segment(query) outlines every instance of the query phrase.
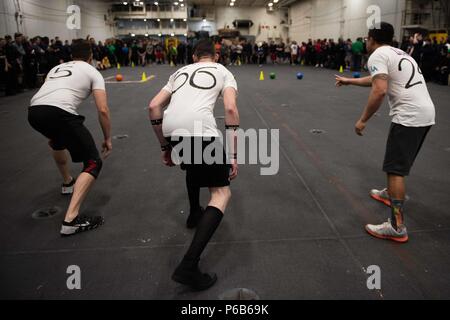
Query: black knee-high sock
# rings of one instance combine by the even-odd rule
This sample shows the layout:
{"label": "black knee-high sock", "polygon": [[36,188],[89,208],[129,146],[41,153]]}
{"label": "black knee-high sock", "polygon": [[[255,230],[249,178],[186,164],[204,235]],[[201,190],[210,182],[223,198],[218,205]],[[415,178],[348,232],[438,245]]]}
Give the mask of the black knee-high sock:
{"label": "black knee-high sock", "polygon": [[220,223],[223,217],[223,213],[217,207],[208,206],[206,209],[204,214],[199,222],[197,226],[196,232],[189,248],[184,257],[183,261],[189,263],[196,264],[200,258],[200,256],[216,230]]}
{"label": "black knee-high sock", "polygon": [[200,187],[192,186],[187,183],[187,189],[190,206],[190,213],[196,212],[200,207]]}

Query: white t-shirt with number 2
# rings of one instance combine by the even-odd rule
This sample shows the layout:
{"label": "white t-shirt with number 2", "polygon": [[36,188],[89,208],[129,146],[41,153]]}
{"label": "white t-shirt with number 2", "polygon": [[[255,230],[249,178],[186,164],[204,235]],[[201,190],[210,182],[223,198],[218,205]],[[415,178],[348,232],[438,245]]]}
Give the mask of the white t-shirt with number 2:
{"label": "white t-shirt with number 2", "polygon": [[163,89],[171,93],[171,100],[167,109],[164,113],[163,129],[163,133],[165,137],[176,136],[192,136],[215,137],[219,136],[219,134],[213,113],[214,107],[219,95],[223,94],[225,89],[230,87],[237,90],[237,85],[233,74],[222,65],[214,62],[204,62],[188,65],[178,70],[170,76],[168,83]]}
{"label": "white t-shirt with number 2", "polygon": [[86,62],[80,61],[73,61],[61,64],[53,68],[48,74],[45,82],[38,92],[31,99],[31,106],[42,105],[54,106],[73,114],[78,115],[77,109],[82,102],[91,94],[92,90],[105,90],[105,82],[103,76],[96,69]]}
{"label": "white t-shirt with number 2", "polygon": [[392,116],[392,122],[409,127],[423,127],[435,124],[435,108],[427,88],[425,80],[420,69],[414,59],[402,50],[389,46],[382,46],[374,51],[370,57],[368,63],[368,67],[372,77],[379,74],[384,74],[388,75],[388,100],[390,108],[390,116]]}

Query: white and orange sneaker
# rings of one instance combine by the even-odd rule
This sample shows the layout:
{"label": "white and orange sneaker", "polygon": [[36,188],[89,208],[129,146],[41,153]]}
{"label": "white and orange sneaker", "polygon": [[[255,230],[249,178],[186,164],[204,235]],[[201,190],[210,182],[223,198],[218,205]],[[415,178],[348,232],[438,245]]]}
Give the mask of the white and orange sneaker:
{"label": "white and orange sneaker", "polygon": [[[373,189],[370,192],[370,197],[377,201],[378,201],[390,207],[391,206],[391,202],[390,197],[388,193],[387,188],[381,190]],[[409,196],[407,194],[405,197],[405,201],[407,201],[409,200]]]}
{"label": "white and orange sneaker", "polygon": [[400,227],[398,231],[393,228],[390,219],[382,224],[378,225],[373,225],[369,224],[365,226],[366,231],[371,235],[377,238],[382,239],[391,240],[397,242],[404,243],[408,241],[408,236],[406,227],[404,225]]}
{"label": "white and orange sneaker", "polygon": [[377,201],[378,201],[390,207],[391,205],[391,203],[389,195],[387,191],[387,188],[381,190],[373,189],[370,192],[370,197]]}

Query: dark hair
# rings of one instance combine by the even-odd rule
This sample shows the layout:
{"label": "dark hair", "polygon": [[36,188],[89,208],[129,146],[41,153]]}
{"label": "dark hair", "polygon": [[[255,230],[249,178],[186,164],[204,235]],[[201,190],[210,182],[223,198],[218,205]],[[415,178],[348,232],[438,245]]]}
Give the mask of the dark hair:
{"label": "dark hair", "polygon": [[194,55],[198,57],[198,58],[205,57],[215,57],[216,52],[214,44],[211,40],[207,39],[203,39],[198,41],[194,48]]}
{"label": "dark hair", "polygon": [[92,54],[91,46],[89,42],[87,40],[81,39],[77,39],[73,41],[72,46],[72,58],[75,59],[79,60],[88,61]]}
{"label": "dark hair", "polygon": [[394,35],[394,27],[390,24],[385,22],[381,22],[379,28],[373,28],[369,30],[369,32],[368,37],[373,39],[375,41],[380,44],[392,44]]}

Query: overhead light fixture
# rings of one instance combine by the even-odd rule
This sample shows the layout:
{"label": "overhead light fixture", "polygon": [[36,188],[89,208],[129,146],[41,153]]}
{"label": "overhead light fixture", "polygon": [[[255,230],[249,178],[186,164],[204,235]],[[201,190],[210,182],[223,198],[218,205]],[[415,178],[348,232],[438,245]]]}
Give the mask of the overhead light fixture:
{"label": "overhead light fixture", "polygon": [[231,0],[232,4],[233,3],[237,0]]}
{"label": "overhead light fixture", "polygon": [[150,35],[147,33],[146,32],[145,37],[148,37]]}
{"label": "overhead light fixture", "polygon": [[174,2],[174,4],[176,7],[179,3],[178,2]]}
{"label": "overhead light fixture", "polygon": [[172,18],[171,17],[170,22],[173,22],[175,20]]}
{"label": "overhead light fixture", "polygon": [[186,37],[187,35],[187,33],[182,34]]}
{"label": "overhead light fixture", "polygon": [[183,2],[181,5],[180,3],[180,7],[184,7],[184,6]]}
{"label": "overhead light fixture", "polygon": [[133,33],[131,33],[131,37],[135,37],[135,34]]}
{"label": "overhead light fixture", "polygon": [[273,6],[273,3],[268,3],[268,6],[271,7]]}
{"label": "overhead light fixture", "polygon": [[174,35],[174,33],[171,33],[172,38]]}
{"label": "overhead light fixture", "polygon": [[156,1],[155,0],[154,5],[158,6],[158,2]]}
{"label": "overhead light fixture", "polygon": [[185,18],[182,20],[185,22],[188,20]]}
{"label": "overhead light fixture", "polygon": [[183,2],[185,0],[179,0],[179,2]]}
{"label": "overhead light fixture", "polygon": [[279,2],[279,0],[273,0],[273,4],[274,2],[275,4]]}
{"label": "overhead light fixture", "polygon": [[160,33],[157,35],[160,37],[163,35]]}
{"label": "overhead light fixture", "polygon": [[206,22],[206,18],[203,18],[203,22]]}
{"label": "overhead light fixture", "polygon": [[234,2],[232,2],[231,1],[230,6],[234,6]]}
{"label": "overhead light fixture", "polygon": [[160,22],[160,19],[158,17],[157,21]]}
{"label": "overhead light fixture", "polygon": [[122,2],[124,3],[122,4],[126,6],[128,3],[129,2]]}
{"label": "overhead light fixture", "polygon": [[146,18],[143,19],[145,23],[147,20]]}

